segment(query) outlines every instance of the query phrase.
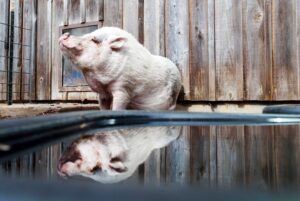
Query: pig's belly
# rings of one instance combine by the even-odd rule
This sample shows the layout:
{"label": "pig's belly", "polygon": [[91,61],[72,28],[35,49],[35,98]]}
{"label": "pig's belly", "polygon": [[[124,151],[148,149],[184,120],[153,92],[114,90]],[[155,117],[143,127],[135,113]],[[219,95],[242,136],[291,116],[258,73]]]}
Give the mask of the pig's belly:
{"label": "pig's belly", "polygon": [[169,110],[172,105],[172,101],[170,97],[171,96],[155,95],[151,95],[151,94],[147,96],[146,95],[134,98],[130,103],[129,106],[130,109],[147,110]]}

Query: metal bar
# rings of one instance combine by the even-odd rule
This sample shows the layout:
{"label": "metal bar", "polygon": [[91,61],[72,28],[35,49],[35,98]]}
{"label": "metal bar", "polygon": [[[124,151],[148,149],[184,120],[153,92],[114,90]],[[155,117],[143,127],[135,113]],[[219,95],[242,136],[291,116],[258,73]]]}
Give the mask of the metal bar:
{"label": "metal bar", "polygon": [[[4,72],[2,73],[7,73],[7,71],[1,70],[0,69],[0,73]],[[29,72],[22,72],[23,75],[24,74],[32,74]],[[21,73],[21,72],[14,71],[11,73]]]}
{"label": "metal bar", "polygon": [[125,128],[147,126],[169,126],[173,125],[180,126],[186,125],[191,126],[226,125],[265,125],[295,125],[300,124],[300,115],[282,115],[260,114],[236,114],[214,113],[199,113],[177,112],[155,112],[133,111],[100,111],[71,112],[52,115],[0,121],[0,160],[11,159],[12,156],[16,156],[43,148],[47,145],[54,144],[68,138],[91,131],[97,131],[107,129]]}
{"label": "metal bar", "polygon": [[[15,59],[20,59],[30,61],[32,60],[27,58],[15,57],[11,56],[7,57],[2,55],[0,55],[0,57],[8,58],[12,59],[10,58]],[[11,41],[10,43],[12,43]]]}
{"label": "metal bar", "polygon": [[[29,55],[30,60],[29,67],[29,71],[32,72],[32,70],[30,70],[34,68],[34,66],[32,66],[32,43],[33,33],[32,29],[33,30],[32,24],[31,22],[30,38],[30,42],[31,46],[30,44]],[[33,78],[31,77],[33,76],[30,76],[29,80],[28,91],[31,93],[28,93],[29,102],[31,102],[31,98],[32,94],[31,95],[32,89],[31,83]],[[38,11],[34,12],[37,13],[37,12]]]}
{"label": "metal bar", "polygon": [[[23,74],[22,74],[24,67],[24,65],[21,65],[20,72],[21,72],[20,77],[20,83],[21,85],[19,87],[20,92],[19,95],[19,99],[22,100],[23,100],[23,94],[22,96],[23,88]],[[21,56],[22,59],[25,59],[23,58],[24,56],[24,47],[22,46],[20,47],[19,45],[19,49],[18,51]],[[24,2],[20,2],[20,11],[19,15],[23,17]],[[20,38],[22,42],[25,39],[23,38],[25,34],[24,33],[24,29],[23,29],[20,34],[19,36],[19,40]],[[22,27],[24,27],[24,21],[22,18],[20,25]]]}
{"label": "metal bar", "polygon": [[26,30],[31,31],[31,29],[18,26],[12,25],[6,23],[0,22],[1,25],[3,25],[13,28],[23,29]]}
{"label": "metal bar", "polygon": [[[11,59],[13,56],[13,45],[11,44],[13,41],[13,37],[11,37],[9,43],[10,41],[9,48],[9,64],[7,67],[7,83],[8,81],[7,88],[7,103],[8,105],[12,105],[13,99],[12,101],[12,96],[13,84],[12,86],[13,80],[13,60]],[[9,15],[9,20],[8,20],[11,25],[14,25],[14,13],[12,10]],[[12,26],[11,29],[9,26],[7,27],[9,35],[12,36],[14,35],[14,31]]]}
{"label": "metal bar", "polygon": [[[23,46],[28,47],[30,47],[30,45],[23,44],[21,43],[17,43],[13,42],[12,44]],[[1,43],[8,43],[6,41],[0,40]]]}
{"label": "metal bar", "polygon": [[[12,85],[20,85],[17,83],[12,83]],[[0,84],[5,85],[8,83],[0,83]],[[28,84],[21,84],[24,85],[30,85]]]}
{"label": "metal bar", "polygon": [[263,113],[276,114],[300,114],[300,106],[298,105],[278,105],[274,106],[268,106],[263,109]]}
{"label": "metal bar", "polygon": [[[7,20],[9,23],[10,19],[10,7],[11,3],[10,0],[8,0],[7,14],[6,18],[7,16]],[[10,46],[8,42],[7,42],[5,46],[5,55],[8,56]],[[10,31],[9,27],[7,27],[5,38],[4,40],[8,41]],[[5,62],[5,66],[6,70],[7,71],[9,67],[8,68],[9,64],[9,60],[5,57],[4,58]],[[5,100],[7,103],[7,94],[9,93],[6,93],[6,100]],[[8,74],[6,72],[6,78],[8,78]],[[6,92],[8,88],[8,87],[6,84]],[[3,88],[3,84],[2,87],[2,91],[4,90]]]}
{"label": "metal bar", "polygon": [[[12,92],[13,94],[16,93],[16,94],[21,92]],[[6,92],[0,92],[2,94],[8,93]],[[26,94],[30,92],[22,92],[22,93]]]}

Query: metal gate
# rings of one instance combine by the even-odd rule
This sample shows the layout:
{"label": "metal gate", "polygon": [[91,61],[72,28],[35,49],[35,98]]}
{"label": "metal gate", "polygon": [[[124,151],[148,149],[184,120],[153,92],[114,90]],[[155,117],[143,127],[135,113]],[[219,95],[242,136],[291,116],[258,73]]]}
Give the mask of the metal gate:
{"label": "metal gate", "polygon": [[34,40],[33,27],[34,26],[35,8],[34,0],[0,0],[0,77],[0,101],[2,102],[6,101],[10,105],[13,101],[20,102],[27,102],[31,100],[32,84],[34,68],[33,53]]}

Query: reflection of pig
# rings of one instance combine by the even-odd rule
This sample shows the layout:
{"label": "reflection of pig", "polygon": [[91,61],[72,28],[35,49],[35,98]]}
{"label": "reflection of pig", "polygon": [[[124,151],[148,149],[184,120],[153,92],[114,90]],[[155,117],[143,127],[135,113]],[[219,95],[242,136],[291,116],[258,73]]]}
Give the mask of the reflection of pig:
{"label": "reflection of pig", "polygon": [[169,59],[159,56],[153,55],[136,40],[132,35],[125,31],[114,27],[103,27],[91,33],[79,37],[71,36],[67,33],[61,36],[59,40],[60,48],[64,56],[70,59],[73,64],[82,71],[88,84],[92,90],[99,94],[100,109],[111,109],[115,110],[130,109],[167,110],[171,110],[175,108],[176,102],[181,86],[181,80],[178,68]]}
{"label": "reflection of pig", "polygon": [[74,176],[78,175],[90,178],[103,183],[114,183],[124,180],[132,175],[140,164],[142,164],[148,157],[153,150],[167,146],[170,142],[174,140],[179,136],[181,128],[179,127],[158,127],[154,128],[147,128],[125,129],[96,133],[98,134],[85,136],[74,141],[61,158],[58,167],[58,173],[62,176]]}

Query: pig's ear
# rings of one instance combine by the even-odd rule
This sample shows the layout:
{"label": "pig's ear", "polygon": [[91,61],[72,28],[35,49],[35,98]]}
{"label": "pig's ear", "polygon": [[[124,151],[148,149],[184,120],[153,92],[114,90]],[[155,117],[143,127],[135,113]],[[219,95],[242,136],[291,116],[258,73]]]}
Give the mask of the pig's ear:
{"label": "pig's ear", "polygon": [[111,48],[111,49],[115,50],[119,50],[123,47],[127,40],[127,38],[118,36],[119,37],[114,37],[110,39],[108,40],[110,41],[108,41]]}
{"label": "pig's ear", "polygon": [[99,39],[94,36],[91,38],[91,42],[92,41],[97,44],[100,44],[101,42]]}

